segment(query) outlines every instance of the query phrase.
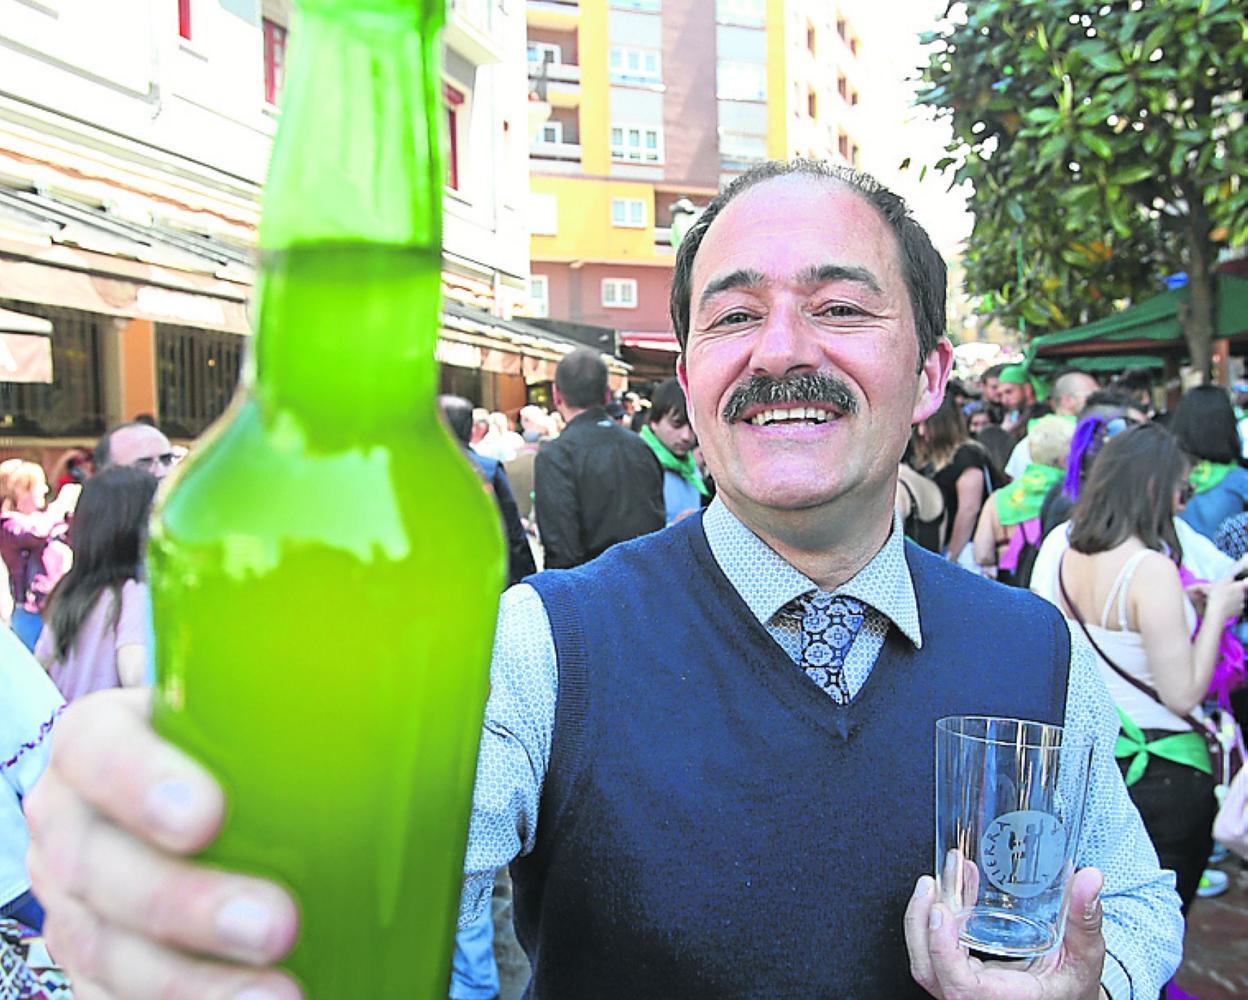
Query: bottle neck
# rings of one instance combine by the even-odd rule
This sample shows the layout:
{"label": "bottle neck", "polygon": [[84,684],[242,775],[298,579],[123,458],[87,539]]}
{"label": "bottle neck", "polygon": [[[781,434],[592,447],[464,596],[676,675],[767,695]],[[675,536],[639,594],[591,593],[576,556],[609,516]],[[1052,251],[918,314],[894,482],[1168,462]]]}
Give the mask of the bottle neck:
{"label": "bottle neck", "polygon": [[284,414],[321,438],[328,427],[363,430],[432,414],[435,402],[443,176],[440,143],[440,58],[438,32],[444,0],[328,4],[318,0],[302,9],[291,52],[284,105],[265,194],[254,365],[254,393],[268,415]]}

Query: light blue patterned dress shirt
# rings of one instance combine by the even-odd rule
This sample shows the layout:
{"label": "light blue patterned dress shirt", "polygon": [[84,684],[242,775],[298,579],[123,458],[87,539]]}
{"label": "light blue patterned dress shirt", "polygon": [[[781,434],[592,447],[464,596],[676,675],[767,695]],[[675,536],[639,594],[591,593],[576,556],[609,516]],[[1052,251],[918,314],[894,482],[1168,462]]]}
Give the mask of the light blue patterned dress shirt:
{"label": "light blue patterned dress shirt", "polygon": [[[459,922],[464,926],[488,904],[497,869],[532,851],[537,838],[541,790],[550,759],[557,697],[557,662],[549,622],[538,594],[523,583],[505,592],[501,604],[491,670],[491,687],[479,756]],[[1180,963],[1183,926],[1173,873],[1159,869],[1153,847],[1124,786],[1112,752],[1118,731],[1118,718],[1085,638],[1073,633],[1065,725],[1076,734],[1091,734],[1097,745],[1090,784],[1079,867],[1095,866],[1106,876],[1102,895],[1107,953],[1101,982],[1114,1000],[1154,1000]],[[818,588],[813,582],[790,565],[716,500],[705,510],[703,526],[714,559],[754,615],[796,664],[800,661],[800,625],[785,607],[795,598]],[[904,537],[896,523],[883,547],[859,573],[834,592],[857,598],[866,605],[864,624],[846,658],[844,673],[851,697],[860,691],[877,659],[890,628],[895,628],[919,649],[922,645],[918,603],[904,552]]]}

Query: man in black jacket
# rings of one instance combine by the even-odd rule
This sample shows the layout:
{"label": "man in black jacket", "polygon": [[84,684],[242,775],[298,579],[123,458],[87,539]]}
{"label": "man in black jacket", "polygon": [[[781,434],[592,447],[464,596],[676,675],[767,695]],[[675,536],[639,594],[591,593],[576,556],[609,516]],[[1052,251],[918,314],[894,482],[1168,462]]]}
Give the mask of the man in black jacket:
{"label": "man in black jacket", "polygon": [[508,586],[514,585],[526,576],[536,571],[536,566],[512,491],[502,463],[474,452],[469,445],[473,429],[473,408],[470,401],[460,396],[443,395],[438,398],[439,406],[450,429],[461,445],[465,453],[474,463],[490,487],[501,518],[508,547]]}
{"label": "man in black jacket", "polygon": [[599,353],[589,348],[579,348],[566,355],[556,368],[554,400],[567,425],[558,438],[543,445],[537,454],[535,468],[535,497],[536,515],[547,568],[569,568],[588,561],[616,543],[665,527],[661,467],[639,437],[621,428],[604,412],[609,396],[607,368]]}

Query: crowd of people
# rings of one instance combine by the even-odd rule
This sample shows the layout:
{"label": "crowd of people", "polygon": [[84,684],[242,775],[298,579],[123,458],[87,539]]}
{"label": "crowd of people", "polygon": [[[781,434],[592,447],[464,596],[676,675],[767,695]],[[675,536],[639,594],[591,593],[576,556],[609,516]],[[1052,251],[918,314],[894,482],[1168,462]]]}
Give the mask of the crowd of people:
{"label": "crowd of people", "polygon": [[[992,368],[976,381],[949,382],[953,350],[944,336],[945,265],[900,199],[864,175],[804,160],[750,169],[716,198],[680,242],[670,312],[682,351],[676,377],[653,386],[648,399],[612,396],[601,355],[577,348],[557,365],[550,411],[526,405],[513,420],[456,396],[439,400],[448,424],[491,488],[508,533],[510,588],[502,594],[466,857],[452,997],[485,1000],[499,988],[489,960],[489,901],[498,869],[511,866],[518,933],[532,963],[531,997],[798,996],[1156,998],[1180,964],[1183,915],[1207,876],[1223,749],[1206,738],[1210,717],[1238,708],[1248,490],[1233,400],[1216,386],[1189,390],[1172,413],[1158,413],[1135,383],[1064,371],[1041,387],[1021,365]],[[223,801],[210,776],[168,750],[151,731],[139,691],[88,698],[59,723],[50,766],[46,738],[65,698],[143,681],[141,522],[173,449],[130,424],[102,440],[80,496],[45,504],[46,486],[15,465],[5,481],[4,549],[14,600],[12,641],[34,649],[48,676],[27,679],[29,708],[6,775],[14,792],[1,815],[8,912],[36,921],[47,904],[50,947],[101,996],[157,997],[160,982],[193,981],[202,994],[294,998],[298,987],[273,967],[295,937],[295,908],[278,885],[198,865],[190,856],[219,829]],[[957,924],[931,879],[935,721],[984,711],[1057,723],[1096,747],[1064,938],[1054,956],[1029,965],[983,962],[959,947]],[[1248,851],[1241,778],[1217,824],[1233,848]],[[31,788],[30,798],[36,901],[20,860]],[[143,892],[119,892],[110,870],[121,865]],[[34,560],[35,535],[66,558]],[[68,864],[67,846],[93,861]]]}

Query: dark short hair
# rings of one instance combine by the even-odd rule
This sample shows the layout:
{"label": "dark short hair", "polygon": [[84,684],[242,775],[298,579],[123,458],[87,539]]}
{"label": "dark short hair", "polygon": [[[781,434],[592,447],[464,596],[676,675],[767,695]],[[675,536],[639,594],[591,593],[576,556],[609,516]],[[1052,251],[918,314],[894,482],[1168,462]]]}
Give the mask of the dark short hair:
{"label": "dark short hair", "polygon": [[1186,452],[1195,459],[1226,464],[1237,462],[1242,451],[1234,412],[1228,393],[1218,386],[1202,385],[1188,390],[1180,399],[1170,424],[1170,429]]}
{"label": "dark short hair", "polygon": [[1177,565],[1182,559],[1182,550],[1173,525],[1173,493],[1185,476],[1187,465],[1178,442],[1166,429],[1152,423],[1132,427],[1110,438],[1096,455],[1071,515],[1070,546],[1081,553],[1092,554],[1107,551],[1133,537],[1138,537],[1148,548],[1166,553]]}
{"label": "dark short hair", "polygon": [[671,413],[683,423],[688,423],[687,401],[677,379],[672,377],[659,384],[652,393],[651,404],[647,414],[647,423],[654,424]]}
{"label": "dark short hair", "polygon": [[1085,401],[1084,413],[1116,411],[1115,415],[1128,409],[1138,409],[1137,401],[1126,393],[1114,387],[1099,389],[1089,395]]}
{"label": "dark short hair", "polygon": [[466,398],[454,395],[439,395],[438,400],[438,405],[449,427],[456,438],[466,445],[470,442],[474,424],[473,415],[473,404]]}
{"label": "dark short hair", "polygon": [[796,159],[788,161],[769,161],[758,164],[738,176],[712,200],[680,242],[671,284],[670,311],[673,328],[683,351],[687,344],[691,316],[692,272],[695,258],[703,239],[714,220],[733,199],[754,186],[775,178],[792,175],[812,177],[847,186],[879,211],[897,238],[904,280],[908,291],[918,340],[919,369],[945,332],[946,265],[925,231],[912,217],[904,201],[869,175],[843,166],[807,159]]}
{"label": "dark short hair", "polygon": [[554,382],[568,406],[581,409],[604,405],[608,387],[608,370],[600,352],[587,347],[573,349],[557,364]]}
{"label": "dark short hair", "polygon": [[983,372],[980,377],[981,382],[993,378],[999,379],[1000,375],[1008,365],[1005,363],[999,363],[990,367]]}

